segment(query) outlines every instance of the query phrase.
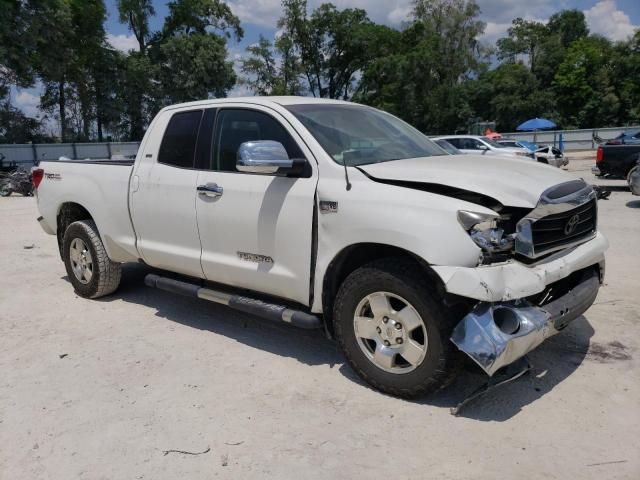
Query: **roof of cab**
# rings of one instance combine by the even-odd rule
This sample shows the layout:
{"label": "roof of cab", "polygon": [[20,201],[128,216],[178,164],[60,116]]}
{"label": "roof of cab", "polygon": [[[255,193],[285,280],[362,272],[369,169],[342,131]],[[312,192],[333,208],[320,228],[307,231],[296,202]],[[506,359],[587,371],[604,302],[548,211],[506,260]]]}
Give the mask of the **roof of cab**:
{"label": "roof of cab", "polygon": [[164,110],[176,109],[186,107],[205,106],[232,103],[243,103],[263,105],[271,105],[275,104],[283,106],[291,105],[312,104],[341,104],[352,105],[355,103],[338,100],[300,96],[253,96],[251,97],[235,97],[227,98],[207,99],[171,105],[164,108]]}

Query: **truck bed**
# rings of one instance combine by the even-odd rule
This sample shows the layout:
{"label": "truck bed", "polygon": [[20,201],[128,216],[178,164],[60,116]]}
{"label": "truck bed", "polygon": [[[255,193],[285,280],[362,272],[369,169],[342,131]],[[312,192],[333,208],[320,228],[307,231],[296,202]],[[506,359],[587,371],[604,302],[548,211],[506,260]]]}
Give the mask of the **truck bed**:
{"label": "truck bed", "polygon": [[57,233],[57,219],[62,207],[69,204],[77,204],[89,212],[97,225],[101,225],[100,235],[111,259],[115,261],[136,261],[138,256],[135,244],[135,235],[129,212],[129,182],[133,168],[133,160],[108,160],[91,159],[89,160],[71,160],[41,161],[38,167],[44,170],[43,178],[37,190],[37,199],[42,218],[43,228],[51,233]]}

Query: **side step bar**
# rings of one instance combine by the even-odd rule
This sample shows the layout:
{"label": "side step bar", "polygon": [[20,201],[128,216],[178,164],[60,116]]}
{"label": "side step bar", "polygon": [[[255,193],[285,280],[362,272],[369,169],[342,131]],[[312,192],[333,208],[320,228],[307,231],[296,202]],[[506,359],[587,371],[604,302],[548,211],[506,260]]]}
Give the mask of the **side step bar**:
{"label": "side step bar", "polygon": [[294,310],[282,305],[272,304],[251,298],[200,287],[200,286],[148,273],[145,277],[145,282],[147,286],[186,296],[195,297],[225,305],[233,309],[274,321],[283,321],[299,328],[311,329],[322,328],[323,324],[319,317],[299,310]]}

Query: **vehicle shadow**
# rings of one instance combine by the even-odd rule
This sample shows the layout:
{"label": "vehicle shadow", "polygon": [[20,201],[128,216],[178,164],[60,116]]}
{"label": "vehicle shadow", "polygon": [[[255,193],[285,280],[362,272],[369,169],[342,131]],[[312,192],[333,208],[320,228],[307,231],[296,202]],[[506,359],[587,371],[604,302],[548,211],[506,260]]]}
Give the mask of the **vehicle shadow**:
{"label": "vehicle shadow", "polygon": [[[369,388],[344,361],[335,342],[327,339],[322,330],[303,330],[281,323],[274,323],[203,300],[172,294],[144,286],[144,276],[155,271],[145,265],[124,265],[121,286],[115,294],[98,300],[104,302],[118,300],[147,306],[155,310],[157,317],[191,327],[216,333],[250,346],[282,356],[294,358],[307,365],[329,365],[331,369],[338,365],[341,374],[364,387]],[[501,386],[474,400],[463,408],[458,416],[481,421],[506,421],[520,412],[522,408],[542,397],[574,372],[586,357],[594,331],[587,319],[583,315],[573,322],[560,334],[549,339],[529,355],[532,370],[526,375],[508,384]],[[470,359],[455,381],[443,390],[426,398],[413,401],[419,404],[449,409],[459,404],[470,394],[485,383],[488,377]]]}
{"label": "vehicle shadow", "polygon": [[327,364],[331,367],[341,364],[343,360],[334,341],[327,339],[323,330],[304,330],[282,323],[271,322],[251,315],[236,311],[230,308],[204,300],[166,292],[145,286],[144,277],[149,273],[161,273],[147,266],[135,264],[123,265],[123,272],[120,286],[115,294],[96,300],[106,302],[118,300],[146,306],[154,310],[157,317],[197,329],[209,331],[230,338],[247,345],[282,356],[294,358],[307,365],[320,365]]}
{"label": "vehicle shadow", "polygon": [[[582,316],[575,320],[559,334],[548,339],[528,355],[531,370],[523,376],[509,383],[498,387],[475,399],[463,407],[458,416],[481,421],[505,421],[516,415],[526,406],[534,402],[551,391],[573,373],[582,363],[589,352],[590,340],[595,332],[586,318]],[[450,408],[454,407],[487,381],[487,376],[474,364],[469,360],[463,372],[450,386],[434,395],[418,402],[424,404]]]}
{"label": "vehicle shadow", "polygon": [[634,200],[626,203],[626,206],[629,208],[633,208],[635,209],[640,208],[640,200]]}

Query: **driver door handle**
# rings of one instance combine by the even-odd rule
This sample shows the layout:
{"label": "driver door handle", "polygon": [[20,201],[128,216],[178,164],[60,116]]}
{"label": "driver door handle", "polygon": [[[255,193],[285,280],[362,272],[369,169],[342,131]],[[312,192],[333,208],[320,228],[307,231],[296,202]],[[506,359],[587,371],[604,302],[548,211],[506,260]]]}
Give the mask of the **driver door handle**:
{"label": "driver door handle", "polygon": [[197,191],[199,195],[211,197],[221,197],[223,193],[223,187],[219,186],[215,183],[209,183],[197,186]]}

